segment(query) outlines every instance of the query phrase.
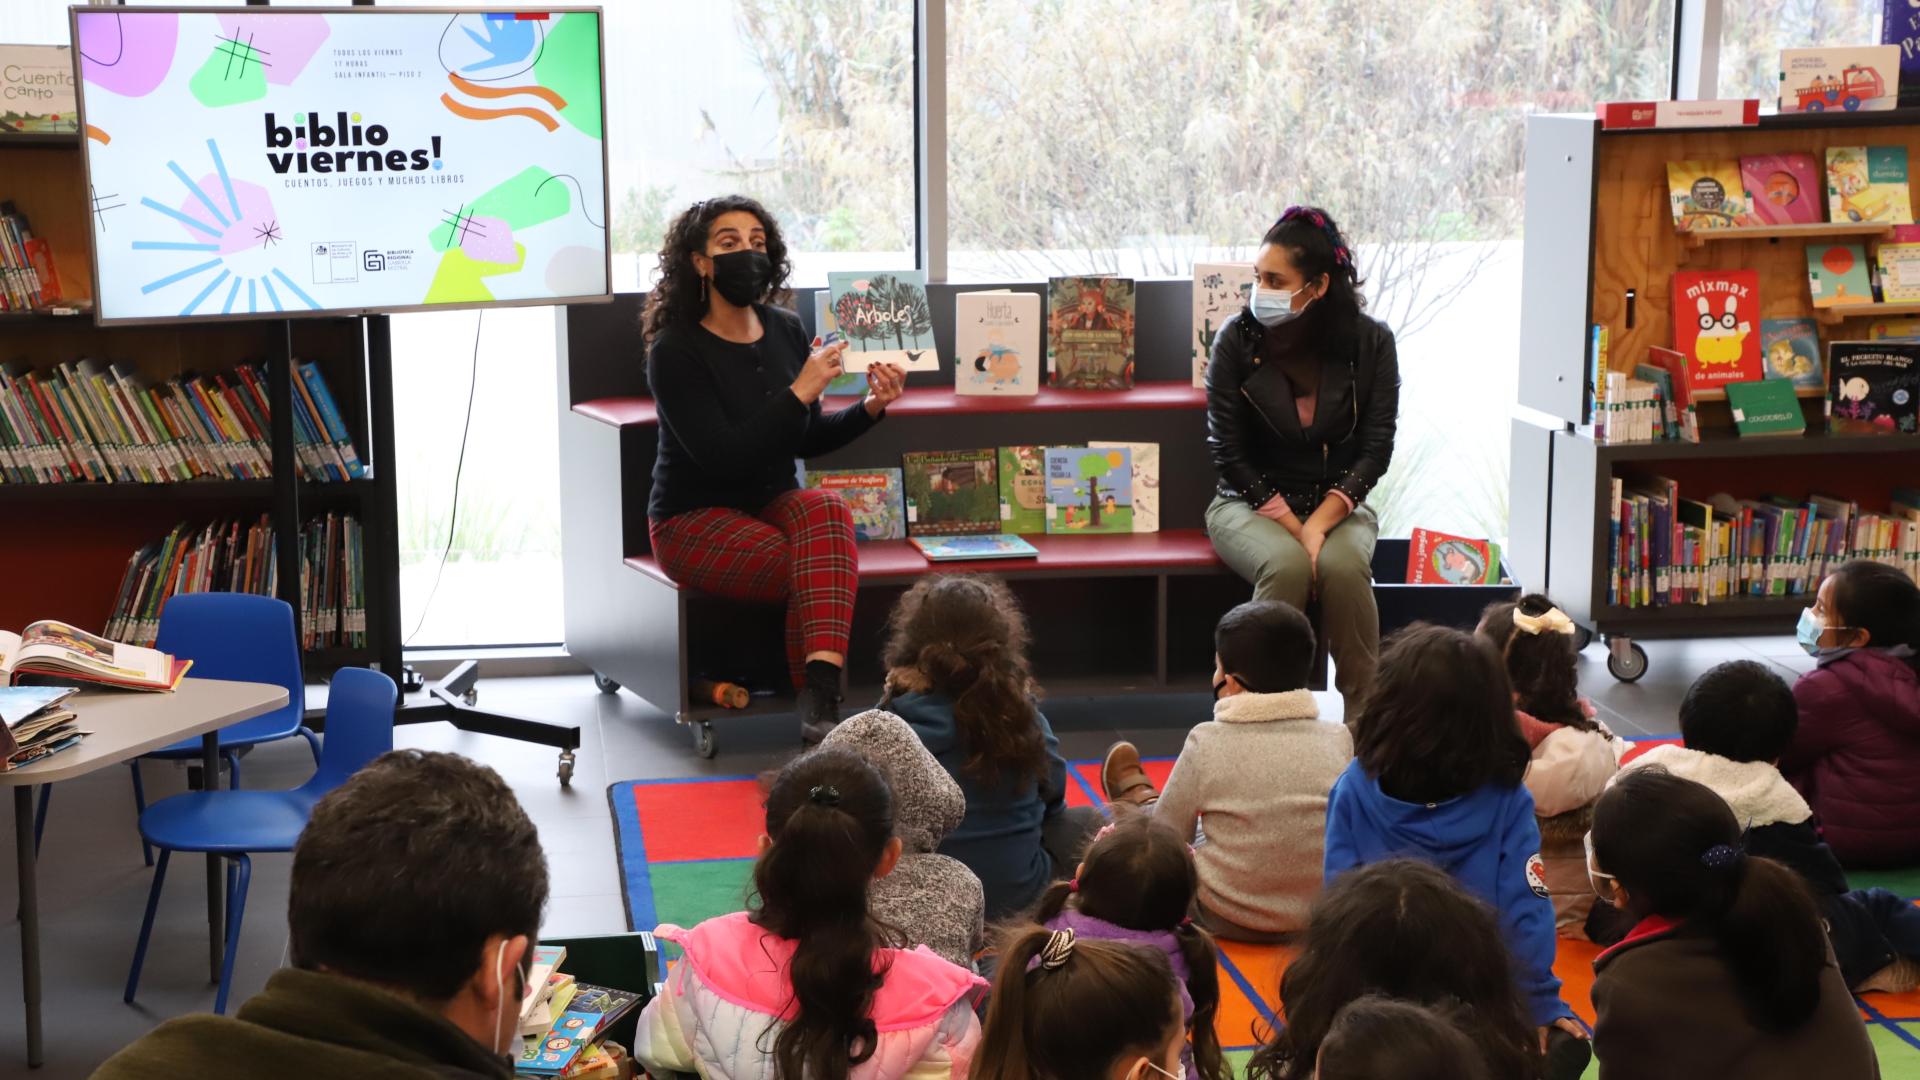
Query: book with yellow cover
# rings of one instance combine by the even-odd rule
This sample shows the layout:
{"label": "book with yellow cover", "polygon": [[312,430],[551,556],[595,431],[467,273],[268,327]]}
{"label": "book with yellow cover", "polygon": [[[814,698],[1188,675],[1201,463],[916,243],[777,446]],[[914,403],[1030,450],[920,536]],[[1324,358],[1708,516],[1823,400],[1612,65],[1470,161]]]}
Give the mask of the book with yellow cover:
{"label": "book with yellow cover", "polygon": [[1834,222],[1883,222],[1891,224],[1910,224],[1914,221],[1908,182],[1908,154],[1905,146],[1842,146],[1828,148],[1826,155],[1829,219]]}
{"label": "book with yellow cover", "polygon": [[1667,163],[1670,201],[1675,227],[1686,232],[1736,227],[1747,222],[1746,192],[1738,160],[1679,161]]}

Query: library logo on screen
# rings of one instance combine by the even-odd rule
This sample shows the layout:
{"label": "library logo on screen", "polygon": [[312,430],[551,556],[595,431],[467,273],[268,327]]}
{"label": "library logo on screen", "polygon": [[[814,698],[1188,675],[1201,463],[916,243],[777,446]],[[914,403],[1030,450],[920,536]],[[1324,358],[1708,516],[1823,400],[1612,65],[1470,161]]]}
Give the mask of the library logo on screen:
{"label": "library logo on screen", "polygon": [[379,124],[363,124],[361,113],[335,112],[331,124],[316,113],[295,113],[290,126],[281,124],[273,112],[264,114],[267,161],[276,174],[341,174],[441,170],[444,166],[439,135],[430,136],[430,146],[411,149],[389,148],[391,136],[387,128]]}

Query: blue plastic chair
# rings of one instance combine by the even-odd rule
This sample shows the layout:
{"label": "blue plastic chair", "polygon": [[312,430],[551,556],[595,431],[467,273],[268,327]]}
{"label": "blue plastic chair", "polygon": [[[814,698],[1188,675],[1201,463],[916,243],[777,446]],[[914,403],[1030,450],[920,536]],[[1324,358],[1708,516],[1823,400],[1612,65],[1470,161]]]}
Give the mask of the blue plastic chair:
{"label": "blue plastic chair", "polygon": [[228,996],[250,878],[250,854],[291,851],[315,804],[357,770],[392,748],[392,732],[399,693],[389,676],[366,668],[345,668],[336,673],[331,684],[326,715],[326,734],[315,774],[303,786],[289,791],[192,791],[162,800],[145,809],[139,821],[142,838],[160,851],[123,1000],[133,1003],[171,853],[215,853],[229,860],[225,951],[214,1011],[223,1014]]}

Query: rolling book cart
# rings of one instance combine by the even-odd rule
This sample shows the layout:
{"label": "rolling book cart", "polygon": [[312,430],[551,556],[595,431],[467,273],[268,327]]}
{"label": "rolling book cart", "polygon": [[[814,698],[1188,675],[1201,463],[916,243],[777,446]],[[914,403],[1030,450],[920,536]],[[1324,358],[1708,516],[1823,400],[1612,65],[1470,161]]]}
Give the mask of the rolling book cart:
{"label": "rolling book cart", "polygon": [[1529,119],[1519,402],[1549,420],[1513,420],[1510,560],[1517,580],[1550,594],[1584,630],[1609,642],[1608,671],[1623,681],[1639,679],[1649,663],[1637,639],[1788,633],[1811,593],[1632,608],[1608,601],[1611,481],[1659,476],[1677,482],[1683,497],[1701,499],[1722,491],[1738,499],[1819,494],[1884,509],[1892,490],[1920,478],[1920,435],[1832,436],[1826,430],[1824,393],[1806,389],[1799,400],[1808,427],[1803,437],[1739,438],[1723,394],[1703,397],[1698,407],[1702,441],[1598,444],[1585,426],[1592,406],[1593,326],[1607,327],[1611,369],[1630,373],[1652,346],[1672,346],[1670,283],[1675,270],[1753,270],[1758,272],[1760,309],[1751,315],[1755,335],[1761,318],[1813,317],[1822,342],[1865,339],[1872,320],[1920,311],[1913,304],[1861,304],[1815,311],[1809,295],[1805,249],[1809,242],[1876,244],[1891,232],[1886,224],[1838,222],[1677,233],[1669,210],[1666,162],[1806,151],[1821,161],[1830,146],[1901,145],[1920,163],[1920,109],[1894,111],[1762,116],[1757,127],[1603,130],[1591,115],[1540,115]]}

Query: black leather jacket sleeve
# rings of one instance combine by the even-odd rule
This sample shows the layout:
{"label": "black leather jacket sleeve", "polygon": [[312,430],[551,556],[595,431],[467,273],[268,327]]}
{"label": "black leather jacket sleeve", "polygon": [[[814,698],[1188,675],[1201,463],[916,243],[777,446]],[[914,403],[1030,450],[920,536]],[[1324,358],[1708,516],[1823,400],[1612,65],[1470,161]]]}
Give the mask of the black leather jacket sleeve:
{"label": "black leather jacket sleeve", "polygon": [[1249,370],[1250,345],[1239,322],[1246,317],[1243,313],[1217,332],[1206,372],[1208,443],[1210,456],[1222,484],[1257,509],[1278,493],[1253,462],[1248,443],[1251,433],[1246,430],[1249,406],[1240,390]]}
{"label": "black leather jacket sleeve", "polygon": [[1372,368],[1372,383],[1354,436],[1359,442],[1357,457],[1334,481],[1333,486],[1347,495],[1355,505],[1361,503],[1386,473],[1391,463],[1396,435],[1401,382],[1397,364],[1397,351],[1394,336],[1382,328],[1362,347],[1368,355],[1362,360]]}

